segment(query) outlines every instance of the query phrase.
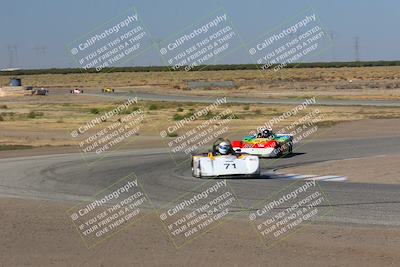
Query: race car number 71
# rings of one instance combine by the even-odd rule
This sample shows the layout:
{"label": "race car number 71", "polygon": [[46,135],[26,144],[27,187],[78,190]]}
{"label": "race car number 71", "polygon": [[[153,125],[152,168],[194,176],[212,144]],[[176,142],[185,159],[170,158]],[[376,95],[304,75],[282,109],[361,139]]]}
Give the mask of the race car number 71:
{"label": "race car number 71", "polygon": [[231,165],[235,170],[236,168],[236,164],[234,163],[225,163],[224,166],[225,164],[226,168],[227,170]]}

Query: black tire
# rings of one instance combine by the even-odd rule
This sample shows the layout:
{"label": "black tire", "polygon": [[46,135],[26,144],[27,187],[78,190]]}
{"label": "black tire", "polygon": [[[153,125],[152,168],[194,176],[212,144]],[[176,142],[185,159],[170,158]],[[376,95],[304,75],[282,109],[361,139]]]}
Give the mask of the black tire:
{"label": "black tire", "polygon": [[261,170],[259,166],[258,170],[254,175],[255,177],[259,177],[261,174]]}
{"label": "black tire", "polygon": [[294,153],[293,152],[293,145],[294,144],[290,143],[289,144],[288,154]]}
{"label": "black tire", "polygon": [[195,173],[195,167],[193,163],[193,160],[192,163],[192,176],[196,178],[202,178],[201,173],[200,163],[198,163],[198,167],[197,165],[196,169],[199,169],[199,173],[197,176]]}
{"label": "black tire", "polygon": [[276,149],[278,149],[278,153],[276,154],[276,158],[279,158],[283,156],[283,151],[282,153],[281,145],[278,145]]}

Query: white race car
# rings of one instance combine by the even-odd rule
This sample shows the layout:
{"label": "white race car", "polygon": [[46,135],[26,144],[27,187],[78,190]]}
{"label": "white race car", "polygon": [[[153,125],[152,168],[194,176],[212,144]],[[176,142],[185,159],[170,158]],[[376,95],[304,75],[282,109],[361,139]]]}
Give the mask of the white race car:
{"label": "white race car", "polygon": [[206,178],[226,176],[260,176],[260,167],[259,160],[258,156],[251,155],[243,153],[237,153],[232,150],[230,154],[224,155],[218,154],[216,148],[220,142],[224,141],[229,143],[231,142],[222,139],[218,139],[213,145],[212,151],[207,153],[198,154],[192,155],[192,159],[191,163],[192,167],[192,176],[199,178]]}
{"label": "white race car", "polygon": [[70,90],[70,93],[73,94],[82,94],[83,92],[83,90],[78,89],[77,89]]}

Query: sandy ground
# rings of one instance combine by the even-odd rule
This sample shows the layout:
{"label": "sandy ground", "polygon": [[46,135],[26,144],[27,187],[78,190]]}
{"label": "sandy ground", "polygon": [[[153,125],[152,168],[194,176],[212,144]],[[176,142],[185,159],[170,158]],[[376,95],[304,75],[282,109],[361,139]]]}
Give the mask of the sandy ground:
{"label": "sandy ground", "polygon": [[[84,95],[71,95],[66,88],[59,88],[46,97],[42,96],[9,97],[1,98],[0,113],[0,144],[44,146],[54,146],[73,145],[77,144],[77,140],[71,138],[70,133],[74,130],[100,115],[95,115],[91,110],[103,111],[117,106],[117,99],[87,95],[90,90],[86,90]],[[238,115],[239,119],[231,121],[229,135],[236,131],[240,134],[237,138],[241,138],[250,131],[263,125],[273,118],[279,116],[292,109],[292,105],[235,105],[228,108]],[[186,103],[170,103],[153,102],[157,110],[150,109],[150,102],[145,101],[137,105],[143,110],[146,117],[141,124],[140,135],[151,135],[156,136],[160,128],[164,129],[174,122],[173,118],[177,115],[182,116],[192,110],[203,108],[202,104]],[[351,121],[370,118],[400,118],[400,109],[396,107],[336,107],[322,106],[318,108],[323,116],[321,124],[327,126],[342,121]],[[305,115],[306,111],[302,114],[298,114],[274,126],[275,130],[289,124]],[[349,130],[339,128],[334,134],[341,134],[346,131],[365,134],[369,135],[370,129],[360,131],[356,126]],[[104,126],[110,124],[118,118],[112,118]],[[182,105],[181,111],[177,111],[177,105]],[[196,125],[205,120],[192,123]],[[99,93],[99,89],[90,91]],[[182,134],[183,129],[177,133]],[[28,116],[33,112],[33,117]],[[42,129],[46,129],[45,135]]]}
{"label": "sandy ground", "polygon": [[[360,120],[338,123],[331,127],[323,127],[315,134],[309,137],[313,140],[330,139],[353,138],[357,137],[361,138],[365,138],[377,136],[381,136],[382,138],[394,136],[398,136],[400,132],[400,119],[363,119],[365,120]],[[31,149],[4,151],[0,151],[0,158],[15,156],[28,156],[35,155],[35,153],[41,154],[50,153],[64,153],[77,152],[77,148],[74,146],[44,146]],[[133,141],[126,144],[124,148],[128,149],[137,148],[153,148],[160,147],[163,143],[159,135],[142,135],[140,136],[135,136]],[[243,136],[243,132],[232,134],[231,139],[239,139]],[[2,129],[1,133],[5,134],[7,131],[12,132],[6,129]],[[275,130],[279,130],[279,126]]]}
{"label": "sandy ground", "polygon": [[72,204],[63,204],[45,201],[12,199],[0,199],[0,266],[169,266],[297,266],[301,265],[312,266],[395,266],[400,260],[400,229],[375,227],[312,225],[307,226],[271,248],[267,248],[259,239],[251,225],[245,219],[236,219],[227,222],[178,249],[173,246],[155,213],[148,216],[91,249],[86,248],[65,212]]}
{"label": "sandy ground", "polygon": [[[400,155],[378,155],[373,157],[329,161],[325,162],[284,169],[284,173],[295,173],[311,175],[333,175],[346,176],[350,182],[384,183],[400,183]],[[367,138],[373,136],[379,136],[383,138],[395,136],[399,136],[400,132],[400,119],[387,119],[373,120],[371,119],[340,123],[328,129],[321,130],[322,133],[312,137],[319,140],[329,139],[343,139],[356,137],[361,138]]]}
{"label": "sandy ground", "polygon": [[312,138],[325,139],[354,138],[352,137],[366,138],[374,136],[379,136],[383,138],[385,137],[398,136],[400,135],[400,119],[366,119],[364,120],[360,120],[347,122],[343,122],[335,125],[334,127],[323,129],[320,134],[318,134]]}
{"label": "sandy ground", "polygon": [[355,159],[349,159],[325,162],[284,169],[284,173],[297,173],[315,175],[333,175],[346,176],[350,182],[377,183],[389,183],[400,184],[400,155],[383,155],[379,156]]}
{"label": "sandy ground", "polygon": [[[339,123],[331,127],[323,127],[315,134],[309,138],[313,140],[335,139],[356,138],[367,138],[372,136],[391,137],[400,135],[400,119],[365,119],[363,120],[359,120]],[[4,151],[0,151],[0,158],[19,156],[31,156],[37,153],[42,155],[46,153],[66,153],[77,152],[76,146],[50,146],[38,147],[28,150]],[[153,134],[147,136],[147,134],[136,136],[130,142],[126,142],[123,147],[124,149],[147,148],[153,148],[162,147],[165,142],[153,130]],[[3,137],[7,135],[26,135],[26,132],[16,133],[15,130],[10,130],[5,128],[0,130],[0,132]],[[236,131],[230,135],[231,140],[243,138],[243,131]],[[65,136],[65,130],[61,131],[61,133],[47,132],[46,135],[52,134],[56,137]],[[39,135],[43,135],[42,129],[36,133]],[[280,128],[278,126],[275,130]],[[29,134],[33,135],[31,131]]]}
{"label": "sandy ground", "polygon": [[[69,146],[50,146],[34,147],[29,149],[25,149],[11,150],[0,151],[0,159],[3,158],[20,157],[42,155],[60,154],[69,153],[81,153],[77,145],[71,145]],[[119,150],[132,150],[136,149],[159,148],[166,148],[165,141],[162,140],[161,137],[155,136],[135,136],[134,140],[126,142],[123,145]]]}

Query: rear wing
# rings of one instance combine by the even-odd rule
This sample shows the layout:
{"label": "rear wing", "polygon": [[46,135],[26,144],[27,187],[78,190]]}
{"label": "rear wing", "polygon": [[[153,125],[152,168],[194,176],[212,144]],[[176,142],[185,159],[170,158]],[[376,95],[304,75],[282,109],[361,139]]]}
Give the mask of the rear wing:
{"label": "rear wing", "polygon": [[281,134],[274,134],[278,137],[283,137],[288,136],[293,138],[293,134],[285,133]]}

